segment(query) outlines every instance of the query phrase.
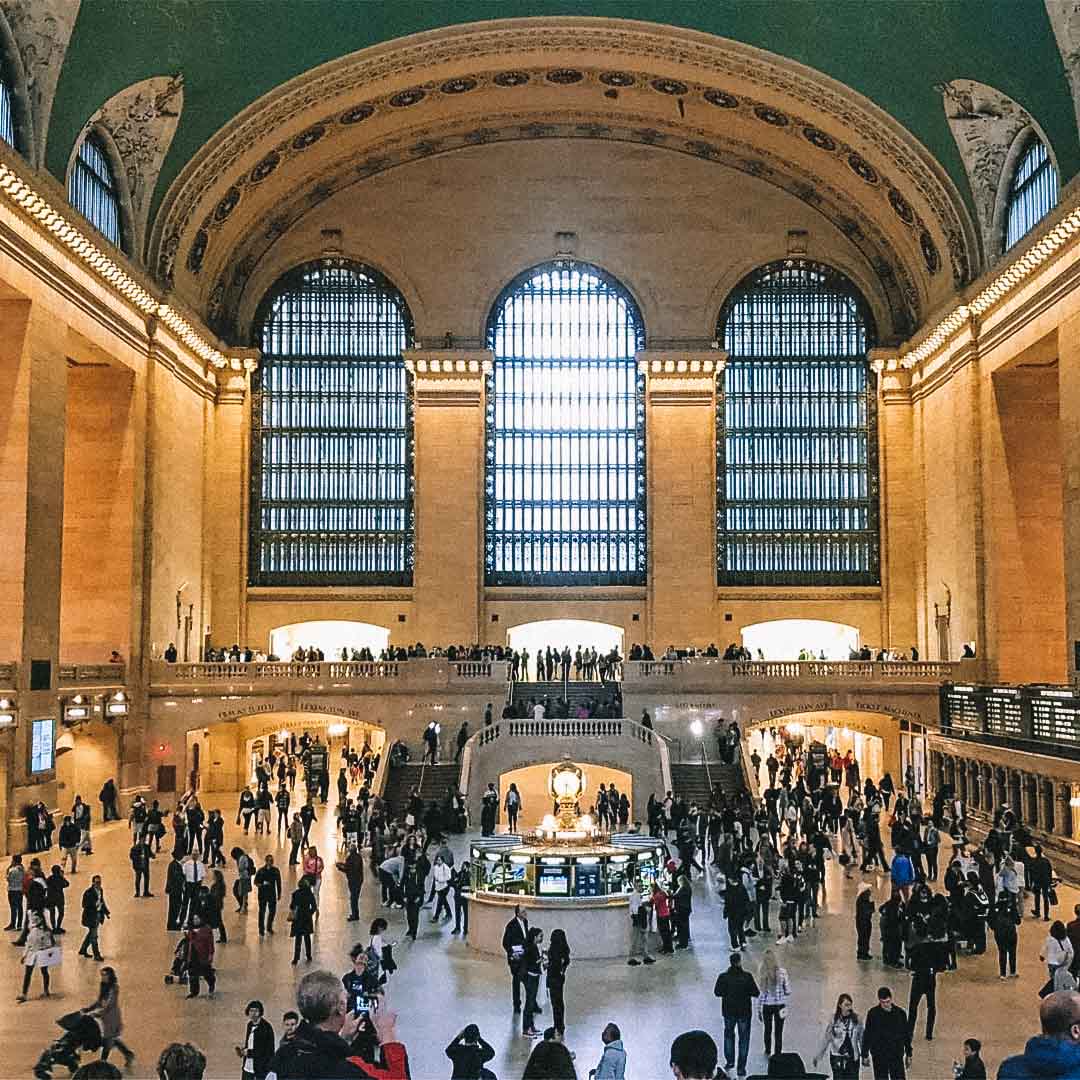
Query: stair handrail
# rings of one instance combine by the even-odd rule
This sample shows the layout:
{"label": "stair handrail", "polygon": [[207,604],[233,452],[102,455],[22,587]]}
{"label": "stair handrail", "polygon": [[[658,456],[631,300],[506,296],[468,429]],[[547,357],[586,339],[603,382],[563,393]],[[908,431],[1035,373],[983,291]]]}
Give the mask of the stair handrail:
{"label": "stair handrail", "polygon": [[704,739],[702,740],[700,746],[701,757],[705,770],[710,796],[713,791],[713,785],[707,752],[706,752]]}
{"label": "stair handrail", "polygon": [[390,756],[386,739],[384,735],[383,745],[380,751],[380,760],[372,784],[372,795],[383,799],[389,775],[390,765]]}

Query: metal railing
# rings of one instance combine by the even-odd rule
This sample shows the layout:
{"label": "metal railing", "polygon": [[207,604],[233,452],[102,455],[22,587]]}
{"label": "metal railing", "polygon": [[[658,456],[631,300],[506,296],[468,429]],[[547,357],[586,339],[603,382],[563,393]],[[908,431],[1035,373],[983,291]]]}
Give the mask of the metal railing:
{"label": "metal railing", "polygon": [[676,660],[627,661],[624,667],[624,683],[655,678],[669,678],[684,674],[701,675],[714,672],[718,682],[745,683],[804,681],[841,681],[881,683],[908,682],[935,684],[957,678],[958,663],[934,661],[831,661],[827,660],[785,661],[733,661],[707,657],[695,657]]}

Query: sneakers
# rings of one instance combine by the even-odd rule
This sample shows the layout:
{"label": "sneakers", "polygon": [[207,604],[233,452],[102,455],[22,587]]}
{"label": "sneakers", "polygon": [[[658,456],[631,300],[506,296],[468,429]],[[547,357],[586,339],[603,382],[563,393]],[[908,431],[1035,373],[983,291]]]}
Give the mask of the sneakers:
{"label": "sneakers", "polygon": [[629,966],[640,966],[640,961],[635,958],[630,958],[627,962]]}
{"label": "sneakers", "polygon": [[646,965],[651,965],[655,963],[655,959],[649,956],[645,956],[642,962]]}

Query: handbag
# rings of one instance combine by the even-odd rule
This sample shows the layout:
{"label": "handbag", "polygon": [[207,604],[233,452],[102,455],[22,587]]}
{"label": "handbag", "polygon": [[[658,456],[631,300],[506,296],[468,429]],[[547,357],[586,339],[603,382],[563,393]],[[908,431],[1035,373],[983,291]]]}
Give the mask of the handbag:
{"label": "handbag", "polygon": [[62,947],[57,944],[46,948],[38,950],[28,956],[25,962],[26,966],[34,966],[42,968],[54,967],[62,963]]}
{"label": "handbag", "polygon": [[1055,887],[1051,886],[1048,892],[1048,897],[1050,906],[1057,906],[1059,902],[1057,892]]}

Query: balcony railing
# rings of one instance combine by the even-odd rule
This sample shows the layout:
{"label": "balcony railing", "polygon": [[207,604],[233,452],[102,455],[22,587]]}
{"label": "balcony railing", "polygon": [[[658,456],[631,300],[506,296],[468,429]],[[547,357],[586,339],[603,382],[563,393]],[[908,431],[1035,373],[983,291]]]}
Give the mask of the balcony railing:
{"label": "balcony railing", "polygon": [[628,685],[646,680],[695,681],[738,686],[742,685],[785,682],[838,682],[887,684],[906,683],[937,685],[957,677],[961,662],[917,661],[846,661],[815,660],[797,661],[734,661],[704,657],[677,660],[629,661],[624,664],[623,682]]}
{"label": "balcony railing", "polygon": [[58,668],[58,684],[62,687],[89,686],[126,686],[126,665],[121,663],[91,664],[69,664],[61,663]]}

